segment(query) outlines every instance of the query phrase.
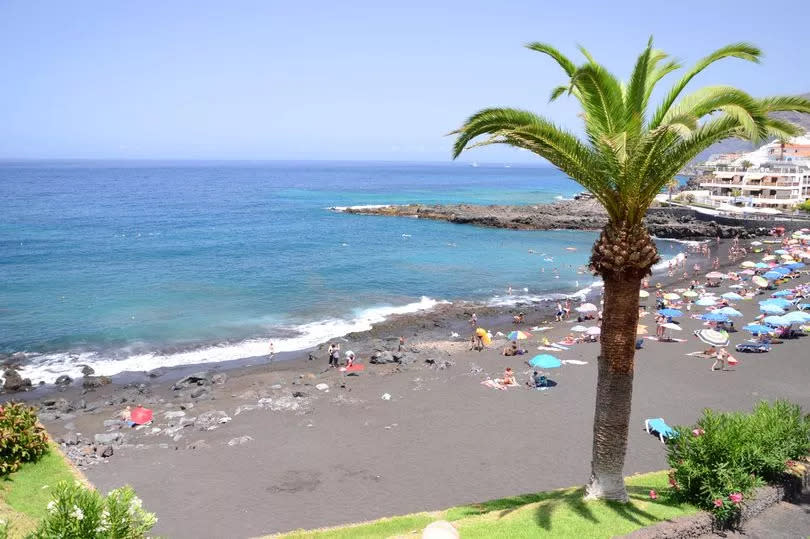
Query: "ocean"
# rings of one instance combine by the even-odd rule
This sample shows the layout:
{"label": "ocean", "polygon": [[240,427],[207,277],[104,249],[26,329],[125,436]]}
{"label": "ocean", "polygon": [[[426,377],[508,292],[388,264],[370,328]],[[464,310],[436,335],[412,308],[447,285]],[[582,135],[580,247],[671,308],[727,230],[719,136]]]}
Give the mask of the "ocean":
{"label": "ocean", "polygon": [[271,339],[277,352],[304,349],[347,333],[368,328],[392,314],[426,310],[440,302],[467,300],[504,304],[574,293],[595,283],[583,268],[596,233],[577,231],[517,231],[479,228],[425,220],[351,215],[329,210],[334,207],[411,203],[533,204],[571,196],[582,189],[553,168],[510,165],[318,162],[29,162],[0,162],[0,353],[27,353],[22,375],[51,383],[59,374],[77,375],[85,363],[104,375],[178,365],[224,361],[266,354]]}

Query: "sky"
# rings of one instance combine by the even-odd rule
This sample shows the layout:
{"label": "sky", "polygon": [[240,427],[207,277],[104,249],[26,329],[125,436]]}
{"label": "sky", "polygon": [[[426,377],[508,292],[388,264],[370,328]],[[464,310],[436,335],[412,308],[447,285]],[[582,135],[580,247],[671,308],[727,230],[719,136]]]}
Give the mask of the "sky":
{"label": "sky", "polygon": [[[551,59],[522,47],[527,41],[547,41],[579,61],[576,44],[582,44],[620,77],[625,79],[651,34],[657,47],[690,64],[721,45],[747,39],[764,49],[762,65],[732,60],[711,67],[695,83],[736,85],[756,96],[810,92],[809,2],[787,0],[773,5],[745,0],[655,2],[584,0],[566,2],[449,0],[369,1],[120,1],[0,0],[0,158],[240,159],[449,161],[451,138],[445,135],[478,109],[490,106],[511,106],[530,109],[574,131],[581,131],[575,101],[570,98],[548,103],[550,89],[565,82],[564,74]],[[463,159],[484,162],[526,162],[537,158],[506,147],[486,147],[467,153]]]}

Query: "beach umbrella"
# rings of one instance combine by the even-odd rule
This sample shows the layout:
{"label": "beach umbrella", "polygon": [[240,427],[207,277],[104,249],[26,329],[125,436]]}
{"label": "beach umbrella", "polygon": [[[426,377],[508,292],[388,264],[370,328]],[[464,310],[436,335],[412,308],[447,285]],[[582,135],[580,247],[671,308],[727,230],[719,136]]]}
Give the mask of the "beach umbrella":
{"label": "beach umbrella", "polygon": [[693,298],[698,296],[698,293],[692,290],[688,290],[684,292],[683,292],[682,296],[685,297],[689,298]]}
{"label": "beach umbrella", "polygon": [[788,251],[787,251],[783,249],[779,249],[774,251],[775,254],[783,255],[784,254],[788,254]]}
{"label": "beach umbrella", "polygon": [[762,321],[762,323],[770,326],[777,327],[783,327],[788,326],[792,324],[792,321],[786,320],[781,316],[766,316]]}
{"label": "beach umbrella", "polygon": [[764,272],[763,277],[766,279],[770,280],[774,280],[782,278],[783,276],[781,273],[773,271],[769,271],[765,273]]}
{"label": "beach umbrella", "polygon": [[753,334],[770,333],[773,331],[770,327],[764,325],[758,324],[750,324],[742,328],[742,329],[749,332]]}
{"label": "beach umbrella", "polygon": [[639,293],[639,297],[643,299],[644,298],[648,298],[650,293],[644,290],[640,290]]}
{"label": "beach umbrella", "polygon": [[742,296],[736,293],[732,292],[728,292],[721,295],[724,299],[735,301],[742,300],[743,298]]}
{"label": "beach umbrella", "polygon": [[751,269],[746,269],[739,272],[743,275],[749,276],[754,275],[755,275],[755,271]]}
{"label": "beach umbrella", "polygon": [[793,256],[789,254],[784,254],[780,255],[780,258],[785,261],[791,261],[793,260]]}
{"label": "beach umbrella", "polygon": [[742,317],[743,315],[741,312],[731,307],[724,307],[713,312],[723,314],[727,316],[734,317]]}
{"label": "beach umbrella", "polygon": [[706,278],[715,280],[718,279],[725,279],[726,275],[722,273],[715,271],[706,274]]}
{"label": "beach umbrella", "polygon": [[529,365],[535,368],[548,369],[559,368],[561,364],[560,360],[553,356],[549,354],[540,354],[529,360]]}
{"label": "beach umbrella", "polygon": [[752,282],[756,285],[761,288],[765,288],[769,285],[768,281],[762,277],[758,276],[754,276],[753,278],[752,276]]}
{"label": "beach umbrella", "polygon": [[682,311],[676,309],[666,308],[658,311],[658,314],[665,316],[669,318],[674,318],[683,316]]}
{"label": "beach umbrella", "polygon": [[661,324],[661,327],[672,330],[681,331],[682,329],[679,325],[672,323],[663,323],[665,324]]}
{"label": "beach umbrella", "polygon": [[711,306],[715,305],[716,301],[714,298],[708,297],[704,297],[699,299],[695,302],[696,305],[701,306]]}
{"label": "beach umbrella", "polygon": [[794,263],[789,263],[785,265],[791,270],[795,270],[803,268],[807,265],[806,264],[801,262],[792,262]]}
{"label": "beach umbrella", "polygon": [[779,315],[784,314],[785,310],[777,305],[771,304],[760,304],[760,312],[771,315]]}
{"label": "beach umbrella", "polygon": [[573,327],[572,326],[571,331],[578,332],[585,332],[588,328],[585,326],[581,325],[577,325]]}
{"label": "beach umbrella", "polygon": [[757,269],[767,269],[770,267],[769,265],[762,262],[757,262],[754,267]]}
{"label": "beach umbrella", "polygon": [[601,333],[601,328],[597,326],[591,326],[586,329],[585,334],[593,336],[602,334]]}
{"label": "beach umbrella", "polygon": [[751,268],[755,267],[756,264],[752,261],[744,261],[743,263],[742,261],[741,267],[746,268]]}
{"label": "beach umbrella", "polygon": [[776,298],[793,295],[793,291],[791,290],[782,290],[776,292],[772,294],[772,297]]}
{"label": "beach umbrella", "polygon": [[783,275],[787,275],[791,273],[791,269],[784,267],[776,267],[771,270],[773,272],[779,273]]}
{"label": "beach umbrella", "polygon": [[762,244],[762,242],[758,241],[752,241],[750,244],[750,245],[755,246],[761,246]]}
{"label": "beach umbrella", "polygon": [[781,318],[792,323],[805,323],[810,322],[810,313],[805,312],[801,311],[793,311],[789,313],[782,316]]}
{"label": "beach umbrella", "polygon": [[706,321],[721,322],[728,322],[729,320],[727,315],[715,311],[700,315],[701,319]]}
{"label": "beach umbrella", "polygon": [[582,313],[595,312],[598,310],[596,306],[594,304],[590,303],[585,303],[574,309],[578,312]]}
{"label": "beach umbrella", "polygon": [[767,255],[762,258],[763,262],[771,261],[776,259],[776,256],[772,255]]}
{"label": "beach umbrella", "polygon": [[510,332],[507,336],[508,340],[513,341],[520,340],[524,340],[533,336],[530,333],[518,330],[515,330]]}
{"label": "beach umbrella", "polygon": [[786,309],[792,306],[792,304],[789,300],[782,298],[770,298],[760,301],[760,305],[775,305],[781,308]]}
{"label": "beach umbrella", "polygon": [[149,423],[153,418],[153,410],[138,406],[132,409],[130,415],[132,422],[136,424],[141,425]]}
{"label": "beach umbrella", "polygon": [[711,329],[703,329],[695,332],[695,334],[699,339],[705,343],[715,346],[728,346],[728,334],[724,331],[719,331]]}
{"label": "beach umbrella", "polygon": [[[734,284],[736,285],[730,285],[729,288],[732,289],[740,289],[744,288],[744,286],[739,284]],[[746,271],[748,271],[747,269]],[[743,273],[745,273],[744,271]]]}
{"label": "beach umbrella", "polygon": [[679,295],[673,292],[669,292],[671,293],[665,293],[663,296],[664,299],[669,301],[681,299]]}

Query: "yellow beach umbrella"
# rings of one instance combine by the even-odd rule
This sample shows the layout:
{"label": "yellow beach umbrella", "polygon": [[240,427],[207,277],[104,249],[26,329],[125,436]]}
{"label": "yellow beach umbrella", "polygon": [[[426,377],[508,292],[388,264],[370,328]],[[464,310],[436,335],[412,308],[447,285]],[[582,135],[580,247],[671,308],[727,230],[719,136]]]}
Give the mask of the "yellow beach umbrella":
{"label": "yellow beach umbrella", "polygon": [[689,298],[696,297],[698,296],[698,293],[697,293],[692,290],[687,290],[689,291],[685,291],[682,295]]}
{"label": "yellow beach umbrella", "polygon": [[763,288],[767,287],[769,283],[766,279],[760,276],[755,276],[752,278],[752,282],[759,287]]}
{"label": "yellow beach umbrella", "polygon": [[752,261],[744,261],[741,265],[741,267],[746,268],[752,268],[756,266],[756,264]]}
{"label": "yellow beach umbrella", "polygon": [[670,301],[680,299],[679,295],[673,292],[669,292],[671,293],[665,293],[663,296],[664,299]]}
{"label": "yellow beach umbrella", "polygon": [[640,298],[648,298],[650,293],[644,290],[640,290],[639,295]]}
{"label": "yellow beach umbrella", "polygon": [[793,260],[793,259],[792,255],[788,254],[783,254],[779,256],[785,261],[789,260]]}
{"label": "yellow beach umbrella", "polygon": [[762,258],[763,261],[769,261],[774,260],[777,258],[773,255],[767,255]]}

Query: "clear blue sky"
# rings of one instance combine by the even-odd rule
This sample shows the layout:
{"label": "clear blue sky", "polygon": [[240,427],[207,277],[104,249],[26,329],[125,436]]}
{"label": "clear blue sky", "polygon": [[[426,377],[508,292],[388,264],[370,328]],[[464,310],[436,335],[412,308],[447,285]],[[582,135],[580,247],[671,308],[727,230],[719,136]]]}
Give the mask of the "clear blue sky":
{"label": "clear blue sky", "polygon": [[[766,56],[761,66],[732,60],[710,69],[698,82],[736,84],[756,95],[810,92],[809,1],[620,1],[591,0],[545,2],[410,0],[406,2],[360,1],[72,1],[0,0],[0,158],[147,158],[448,160],[450,139],[442,136],[480,107],[502,105],[531,108],[571,128],[580,128],[571,99],[548,104],[549,89],[564,81],[561,70],[548,59],[521,47],[530,40],[548,41],[575,57],[577,42],[585,46],[624,78],[651,33],[658,47],[689,62],[726,43],[748,39],[763,48]],[[505,148],[485,148],[465,157],[485,161],[524,161],[531,156]]]}

